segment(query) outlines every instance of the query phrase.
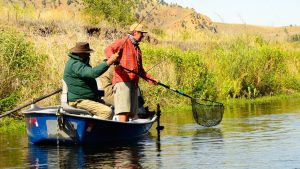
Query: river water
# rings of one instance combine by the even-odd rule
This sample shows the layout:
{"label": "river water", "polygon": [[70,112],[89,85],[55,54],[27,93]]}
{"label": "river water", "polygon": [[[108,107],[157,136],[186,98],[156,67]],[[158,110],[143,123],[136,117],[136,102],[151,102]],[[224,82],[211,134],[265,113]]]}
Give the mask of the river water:
{"label": "river water", "polygon": [[239,106],[227,106],[222,123],[218,126],[213,128],[205,128],[198,125],[194,122],[191,111],[186,112],[162,113],[161,123],[165,128],[160,134],[160,139],[159,139],[154,125],[148,135],[132,142],[128,142],[112,145],[68,146],[57,145],[51,146],[38,146],[29,144],[25,132],[1,134],[0,139],[0,168],[115,168],[140,168],[159,169],[163,168],[170,169],[219,168],[226,168],[230,169],[241,168],[251,169],[255,168],[268,169],[300,169],[300,100],[296,99],[283,101],[259,104],[247,104]]}

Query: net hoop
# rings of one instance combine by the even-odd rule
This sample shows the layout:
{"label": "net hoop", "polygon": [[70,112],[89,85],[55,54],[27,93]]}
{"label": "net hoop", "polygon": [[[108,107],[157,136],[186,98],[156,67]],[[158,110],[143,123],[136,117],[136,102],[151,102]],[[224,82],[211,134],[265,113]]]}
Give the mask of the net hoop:
{"label": "net hoop", "polygon": [[224,112],[224,105],[221,103],[203,99],[197,98],[193,98],[192,99],[191,98],[193,115],[195,122],[202,126],[206,127],[210,127],[218,125],[222,120]]}

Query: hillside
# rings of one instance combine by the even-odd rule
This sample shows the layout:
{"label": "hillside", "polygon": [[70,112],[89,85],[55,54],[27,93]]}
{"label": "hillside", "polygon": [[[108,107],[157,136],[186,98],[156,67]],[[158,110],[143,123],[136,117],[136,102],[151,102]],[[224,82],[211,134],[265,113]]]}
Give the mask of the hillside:
{"label": "hillside", "polygon": [[[143,22],[151,29],[165,29],[163,30],[175,29],[179,30],[184,29],[194,30],[199,31],[197,30],[207,29],[216,32],[216,29],[211,20],[207,16],[198,13],[193,10],[188,8],[184,8],[178,5],[174,4],[160,3],[156,0],[136,0],[135,15],[139,21],[143,18]],[[23,0],[2,0],[4,6],[15,9],[20,8],[30,8],[33,10],[39,11],[39,15],[43,15],[43,13],[47,13],[47,11],[56,9],[57,10],[61,9],[65,11],[74,15],[78,15],[83,7],[83,2],[80,0]]]}
{"label": "hillside", "polygon": [[155,0],[149,0],[145,1],[140,1],[137,9],[136,14],[139,18],[143,18],[149,27],[154,29],[157,28],[167,30],[182,30],[187,29],[193,31],[199,31],[205,29],[210,30],[214,32],[217,32],[216,28],[210,18],[202,14],[198,13],[192,9],[188,8],[184,8],[178,5],[174,4],[160,3],[160,4]]}
{"label": "hillside", "polygon": [[[189,30],[190,31],[197,31],[208,30],[215,33],[225,34],[234,36],[245,33],[256,34],[268,39],[275,40],[288,40],[294,37],[298,38],[300,34],[300,27],[295,26],[277,27],[272,27],[238,24],[233,24],[215,23],[208,17],[203,14],[198,13],[189,8],[184,8],[175,4],[169,4],[164,2],[160,3],[156,0],[134,0],[135,2],[134,10],[137,20],[143,20],[143,22],[150,30],[175,31]],[[0,5],[1,13],[0,11],[1,20],[7,21],[16,20],[22,20],[20,25],[28,27],[39,25],[38,26],[42,25],[42,28],[34,28],[42,31],[42,34],[53,28],[44,28],[50,25],[45,26],[39,22],[46,20],[47,20],[52,22],[50,27],[56,24],[60,27],[63,25],[69,24],[73,27],[74,24],[83,26],[87,25],[81,15],[81,12],[84,6],[82,0],[5,0],[0,0]],[[108,34],[124,32],[124,30],[117,31],[110,27],[105,27],[105,34]],[[62,28],[58,28],[55,32],[63,32]],[[28,21],[30,20],[38,20],[36,21]],[[38,22],[38,24],[33,22]],[[100,29],[99,27],[95,29]]]}
{"label": "hillside", "polygon": [[289,26],[281,27],[261,26],[256,25],[236,24],[215,23],[214,23],[219,33],[233,36],[237,36],[241,34],[253,34],[261,36],[265,39],[268,40],[285,41],[287,40],[292,42],[294,37],[298,37],[300,34],[300,26]]}

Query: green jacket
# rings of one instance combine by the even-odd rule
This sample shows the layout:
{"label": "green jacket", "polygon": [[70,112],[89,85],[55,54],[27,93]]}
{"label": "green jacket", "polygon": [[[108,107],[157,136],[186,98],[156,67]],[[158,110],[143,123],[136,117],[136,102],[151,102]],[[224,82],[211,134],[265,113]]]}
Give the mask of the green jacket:
{"label": "green jacket", "polygon": [[63,79],[66,83],[68,88],[68,92],[67,96],[69,101],[73,102],[79,99],[87,99],[91,100],[98,101],[99,97],[97,84],[95,78],[99,77],[102,74],[109,68],[109,64],[108,66],[105,59],[101,64],[100,64],[93,68],[91,66],[89,63],[90,58],[83,58],[76,55],[70,53],[70,54],[67,55],[70,57],[65,66],[64,75]]}

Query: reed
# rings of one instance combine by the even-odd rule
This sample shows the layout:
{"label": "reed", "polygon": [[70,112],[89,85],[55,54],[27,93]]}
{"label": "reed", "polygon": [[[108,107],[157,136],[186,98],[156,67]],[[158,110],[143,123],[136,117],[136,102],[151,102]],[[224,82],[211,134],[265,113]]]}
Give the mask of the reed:
{"label": "reed", "polygon": [[[145,66],[151,65],[157,60],[168,60],[157,67],[153,73],[155,77],[174,87],[184,91],[188,94],[198,97],[212,99],[249,98],[256,98],[264,96],[271,96],[276,95],[298,93],[300,89],[299,86],[300,82],[299,77],[299,50],[288,47],[288,42],[278,42],[274,43],[265,41],[262,37],[255,35],[242,35],[229,40],[225,40],[220,44],[218,39],[206,42],[207,48],[203,48],[183,51],[177,48],[164,47],[160,47],[148,45],[144,45],[144,56]],[[160,98],[169,98],[173,94],[166,94],[167,91],[160,91],[160,88],[155,88],[144,85],[147,90],[153,90],[148,94],[150,98],[154,97],[151,93],[160,95]],[[176,104],[180,99],[174,102],[170,99],[163,99],[168,100]],[[173,72],[171,76],[167,74]]]}
{"label": "reed", "polygon": [[[42,76],[39,71],[44,69],[43,60],[44,62],[48,55],[36,53],[34,48],[32,44],[28,42],[23,34],[18,32],[14,29],[9,28],[0,29],[0,73],[1,77],[0,96],[0,110],[3,111],[7,110],[8,108],[12,108],[15,104],[20,98],[30,98],[33,93],[41,91],[41,84],[33,83],[35,81],[40,81]],[[28,92],[28,89],[35,89],[31,92]]]}

